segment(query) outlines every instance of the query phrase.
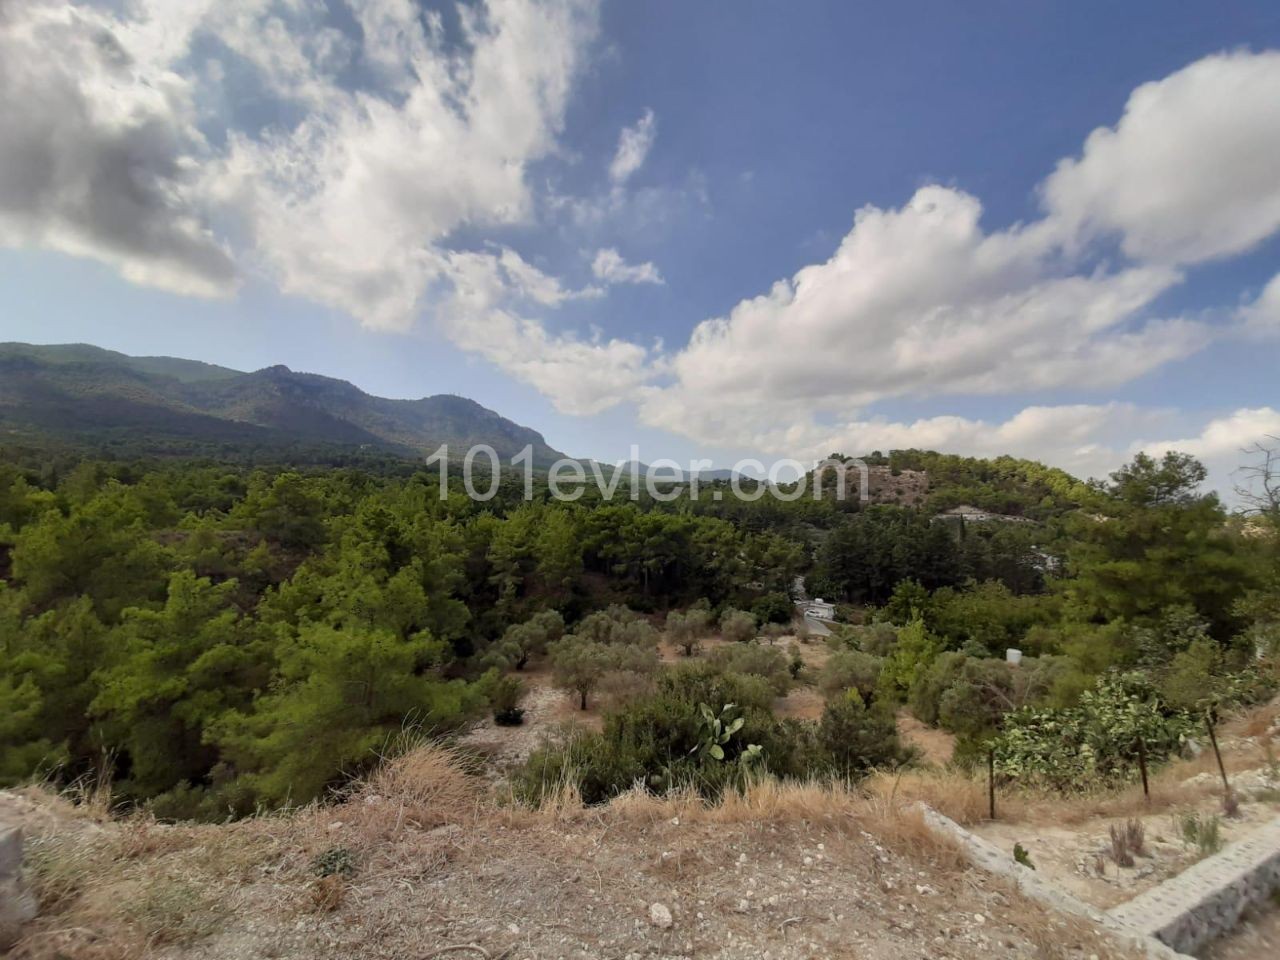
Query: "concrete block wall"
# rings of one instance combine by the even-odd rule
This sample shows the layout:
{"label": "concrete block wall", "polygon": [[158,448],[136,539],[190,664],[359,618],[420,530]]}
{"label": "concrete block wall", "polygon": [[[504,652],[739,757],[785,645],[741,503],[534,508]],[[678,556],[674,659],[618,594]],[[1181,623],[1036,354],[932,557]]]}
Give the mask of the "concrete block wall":
{"label": "concrete block wall", "polygon": [[1081,900],[1039,876],[1036,872],[1016,863],[1010,854],[971,832],[926,805],[920,805],[926,821],[935,832],[948,836],[960,843],[969,861],[981,870],[1011,880],[1024,895],[1056,911],[1086,918],[1108,932],[1119,942],[1138,949],[1152,960],[1185,960],[1184,955],[1152,936],[1145,930]]}
{"label": "concrete block wall", "polygon": [[1177,876],[1109,911],[1112,917],[1153,937],[1177,951],[1191,953],[1235,928],[1247,908],[1265,901],[1280,888],[1280,821],[1279,817],[1216,853],[1195,864]]}

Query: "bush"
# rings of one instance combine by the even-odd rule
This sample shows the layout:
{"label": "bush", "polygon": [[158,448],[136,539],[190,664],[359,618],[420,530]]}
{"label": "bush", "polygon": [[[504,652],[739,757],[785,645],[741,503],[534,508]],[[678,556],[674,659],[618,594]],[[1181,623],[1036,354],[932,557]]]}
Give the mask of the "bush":
{"label": "bush", "polygon": [[1032,782],[1042,782],[1062,789],[1079,788],[1131,778],[1136,770],[1137,738],[1142,736],[1150,762],[1159,762],[1175,753],[1186,735],[1199,724],[1196,716],[1165,706],[1144,674],[1129,673],[1102,677],[1094,690],[1083,693],[1077,706],[1063,709],[1026,708],[1006,715],[1004,729],[995,742],[997,769],[1006,776]]}
{"label": "bush", "polygon": [[840,696],[849,689],[856,690],[864,701],[870,703],[874,698],[883,660],[872,655],[855,650],[842,650],[833,653],[820,670],[817,687],[828,697]]}
{"label": "bush", "polygon": [[523,684],[518,677],[508,675],[499,677],[491,682],[487,691],[489,704],[496,724],[503,726],[517,726],[523,724],[524,712],[519,705],[524,693]]}
{"label": "bush", "polygon": [[524,669],[531,658],[545,653],[550,644],[560,639],[564,633],[564,620],[557,611],[542,611],[523,623],[513,625],[506,630],[501,639],[494,645],[487,658],[490,663],[519,671]]}
{"label": "bush", "polygon": [[891,652],[883,661],[880,680],[881,694],[897,701],[903,699],[922,673],[929,668],[941,651],[941,642],[927,631],[923,619],[917,616],[898,631],[898,639]]}
{"label": "bush", "polygon": [[861,777],[874,768],[900,765],[910,758],[910,752],[901,745],[892,711],[881,705],[868,707],[856,690],[850,689],[847,693],[830,701],[824,710],[818,729],[818,742],[836,773],[848,777]]}
{"label": "bush", "polygon": [[718,672],[725,674],[733,673],[758,676],[766,681],[776,696],[785,696],[792,682],[789,658],[782,650],[776,647],[761,645],[753,641],[746,643],[716,647],[707,658],[708,663]]}
{"label": "bush", "polygon": [[666,631],[672,642],[684,652],[685,656],[691,656],[698,651],[705,636],[711,631],[711,614],[709,604],[705,601],[701,601],[683,612],[671,611],[666,618]]}
{"label": "bush", "polygon": [[755,638],[757,630],[757,625],[754,617],[747,612],[730,608],[724,611],[721,617],[720,624],[722,636],[726,641],[744,643]]}
{"label": "bush", "polygon": [[[556,685],[563,689],[577,695],[581,710],[587,710],[589,696],[601,683],[608,673],[621,672],[648,674],[657,668],[658,662],[656,647],[650,645],[647,636],[628,625],[614,637],[624,635],[628,638],[616,643],[603,642],[577,633],[567,635],[549,647]],[[641,622],[642,626],[652,631],[648,624]]]}
{"label": "bush", "polygon": [[783,593],[775,592],[763,596],[756,600],[752,607],[751,612],[760,624],[789,624],[795,616],[795,607],[791,600]]}
{"label": "bush", "polygon": [[[636,700],[606,715],[603,732],[581,736],[567,743],[536,750],[512,782],[518,799],[537,805],[565,784],[573,785],[587,804],[601,803],[639,784],[656,794],[689,785],[708,798],[718,797],[728,786],[742,786],[751,770],[759,769],[783,776],[800,776],[823,765],[811,728],[796,721],[777,721],[767,709],[739,698],[746,677],[718,676],[700,663],[662,674],[653,695]],[[721,731],[734,727],[732,734],[720,746],[721,758],[704,748],[708,734],[704,706],[716,717],[726,719]]]}
{"label": "bush", "polygon": [[656,647],[659,640],[658,631],[636,611],[622,605],[612,604],[606,610],[593,613],[582,619],[572,631],[575,635],[598,643],[642,647]]}

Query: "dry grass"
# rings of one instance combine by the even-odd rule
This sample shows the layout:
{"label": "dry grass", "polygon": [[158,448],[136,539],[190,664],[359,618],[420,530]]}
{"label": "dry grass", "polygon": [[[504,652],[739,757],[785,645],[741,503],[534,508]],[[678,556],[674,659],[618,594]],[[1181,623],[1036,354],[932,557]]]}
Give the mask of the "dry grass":
{"label": "dry grass", "polygon": [[761,776],[742,789],[726,791],[717,801],[707,801],[690,789],[658,797],[638,786],[597,809],[583,808],[571,788],[559,792],[535,814],[558,821],[595,817],[605,824],[650,827],[664,822],[738,827],[803,823],[836,834],[854,834],[872,838],[894,853],[928,864],[935,870],[963,870],[966,861],[958,844],[930,829],[920,810],[901,797],[866,791],[859,786],[834,781],[788,782]]}
{"label": "dry grass", "polygon": [[364,801],[371,797],[402,804],[420,813],[424,818],[441,822],[454,822],[473,813],[480,796],[471,763],[458,751],[431,741],[411,741],[389,756],[365,779],[355,787],[355,800]]}
{"label": "dry grass", "polygon": [[872,776],[864,785],[865,791],[884,802],[895,802],[901,805],[925,803],[961,825],[972,825],[987,819],[989,811],[986,782],[953,769],[937,769],[906,770],[896,774],[881,773]]}
{"label": "dry grass", "polygon": [[[397,886],[448,876],[470,903],[477,897],[494,897],[489,916],[547,879],[592,864],[629,864],[633,873],[597,876],[591,885],[621,904],[630,893],[635,863],[663,849],[651,869],[672,885],[698,883],[699,870],[722,869],[706,838],[733,837],[766,869],[774,853],[795,859],[797,838],[824,838],[829,854],[859,874],[891,904],[906,876],[928,873],[941,901],[972,894],[963,853],[953,841],[935,833],[912,803],[921,798],[962,822],[980,817],[986,800],[981,783],[938,772],[873,777],[868,783],[784,782],[762,777],[712,803],[687,790],[659,798],[637,788],[600,807],[586,807],[571,784],[562,784],[538,810],[495,802],[456,751],[420,742],[397,753],[337,801],[223,825],[161,824],[141,815],[86,829],[33,834],[33,878],[46,905],[45,914],[14,956],[22,960],[120,960],[157,955],[202,956],[207,934],[227,927],[226,919],[252,907],[256,923],[351,925],[392,923]],[[1063,941],[1062,922],[1031,909],[1013,914],[1017,926],[1049,958]],[[352,852],[353,875],[316,876],[315,857],[336,849]],[[583,896],[571,881],[554,896]],[[753,922],[730,912],[728,924]],[[460,867],[449,873],[455,850]]]}

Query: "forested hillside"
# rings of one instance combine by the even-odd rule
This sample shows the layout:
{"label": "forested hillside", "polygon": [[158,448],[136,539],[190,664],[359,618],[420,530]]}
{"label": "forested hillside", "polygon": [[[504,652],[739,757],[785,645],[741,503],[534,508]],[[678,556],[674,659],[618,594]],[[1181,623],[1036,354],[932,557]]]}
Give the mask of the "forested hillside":
{"label": "forested hillside", "polygon": [[[710,791],[759,764],[781,775],[850,774],[905,759],[888,713],[902,702],[975,749],[1001,736],[1008,770],[1050,769],[1035,730],[1082,703],[1139,704],[1156,753],[1190,710],[1263,696],[1275,683],[1267,664],[1280,640],[1280,579],[1274,510],[1246,524],[1198,489],[1204,471],[1188,457],[1140,458],[1105,485],[1081,485],[1052,470],[1027,479],[1030,467],[911,453],[912,462],[950,472],[947,490],[980,483],[1046,518],[1035,522],[953,523],[926,507],[722,497],[706,486],[698,499],[555,502],[541,484],[525,503],[519,477],[505,478],[497,498],[480,504],[456,492],[441,500],[438,475],[392,459],[378,468],[257,469],[205,462],[84,462],[58,471],[43,461],[0,467],[0,782],[109,775],[119,795],[175,816],[218,816],[316,796],[370,765],[405,726],[442,734],[487,711],[518,723],[522,669],[547,662],[567,696],[585,706],[615,676],[603,733],[538,755],[522,788],[533,798],[549,778],[579,776],[584,796],[604,798],[642,778],[659,790],[691,778]],[[817,676],[772,639],[796,632],[788,588],[802,574],[812,590],[843,602],[830,660]],[[775,718],[772,699],[796,683],[816,685],[829,699],[820,724]],[[682,648],[683,667],[658,671],[658,638]],[[699,657],[700,640],[714,633],[735,642]],[[1003,663],[1009,645],[1027,654],[1020,673]],[[723,739],[707,717],[726,708]]]}
{"label": "forested hillside", "polygon": [[202,453],[248,459],[311,451],[310,459],[325,456],[315,448],[328,448],[328,460],[363,448],[409,457],[427,455],[446,442],[461,451],[475,444],[491,444],[502,459],[509,459],[531,444],[535,463],[545,465],[565,456],[549,447],[541,435],[463,397],[443,395],[414,400],[394,400],[370,396],[346,381],[293,371],[278,365],[248,374],[199,362],[165,357],[132,357],[86,345],[38,346],[0,343],[0,432],[11,442],[46,444],[51,440],[120,457],[164,453]]}

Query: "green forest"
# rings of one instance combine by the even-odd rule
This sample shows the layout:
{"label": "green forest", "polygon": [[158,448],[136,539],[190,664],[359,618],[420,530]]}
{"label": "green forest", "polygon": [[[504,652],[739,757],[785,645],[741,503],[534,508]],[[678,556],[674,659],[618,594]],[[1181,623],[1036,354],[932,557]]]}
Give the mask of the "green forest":
{"label": "green forest", "polygon": [[[1170,755],[1205,712],[1257,701],[1274,692],[1280,639],[1280,512],[1274,502],[1234,514],[1202,489],[1204,469],[1188,456],[1139,457],[1105,482],[1087,484],[1034,462],[900,451],[868,461],[929,473],[929,497],[916,507],[814,498],[735,500],[704,484],[696,498],[555,501],[540,483],[527,503],[518,477],[505,478],[493,501],[441,494],[437,472],[398,458],[370,458],[348,465],[254,466],[204,460],[100,460],[13,454],[0,469],[0,782],[110,780],[116,797],[168,817],[221,818],[316,799],[369,769],[406,731],[443,738],[481,716],[519,724],[522,671],[545,662],[565,696],[584,708],[611,690],[602,731],[538,750],[516,779],[517,792],[534,803],[549,786],[571,780],[593,802],[643,782],[656,791],[690,783],[709,793],[749,775],[856,777],[870,769],[913,762],[893,726],[900,707],[959,736],[959,763],[995,750],[1003,776],[1074,783],[1125,775],[1134,738],[1141,733],[1155,757]],[[811,594],[839,602],[831,656],[815,675],[780,638],[796,633],[790,589],[800,576]],[[792,684],[813,684],[827,700],[821,720],[778,719],[771,706]],[[1021,519],[973,524],[941,514],[961,502]],[[664,636],[683,652],[677,665],[660,668],[656,648]],[[714,633],[734,642],[703,653],[701,640]],[[1024,651],[1020,666],[1005,663],[1008,647]]]}

